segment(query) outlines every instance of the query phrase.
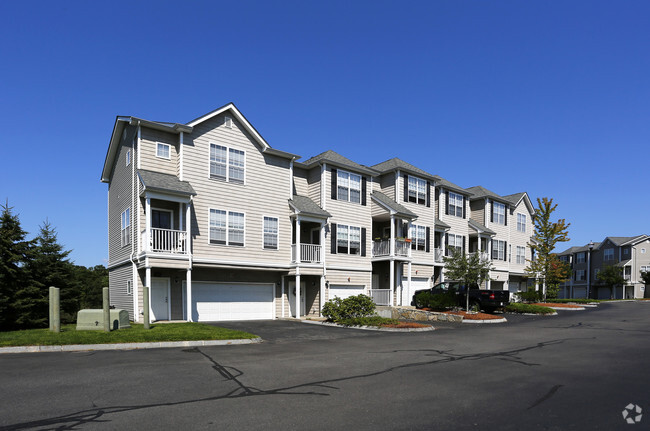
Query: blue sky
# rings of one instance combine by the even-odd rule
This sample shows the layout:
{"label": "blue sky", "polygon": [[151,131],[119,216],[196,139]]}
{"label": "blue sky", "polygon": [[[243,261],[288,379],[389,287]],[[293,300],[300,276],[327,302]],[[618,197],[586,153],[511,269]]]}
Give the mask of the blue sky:
{"label": "blue sky", "polygon": [[273,147],[302,155],[304,159],[330,149],[369,166],[396,156],[464,187],[480,185],[502,195],[525,191],[533,198],[551,196],[558,205],[556,216],[570,221],[570,241],[558,249],[615,236],[649,234],[648,166],[650,125],[650,1],[466,1],[190,2],[0,2],[0,15],[5,18],[0,29],[0,115],[2,151],[0,175],[0,200],[9,202],[32,237],[46,218],[57,228],[60,239],[76,263],[89,266],[107,262],[107,186],[99,180],[115,116],[131,115],[153,120],[185,122],[233,101]]}

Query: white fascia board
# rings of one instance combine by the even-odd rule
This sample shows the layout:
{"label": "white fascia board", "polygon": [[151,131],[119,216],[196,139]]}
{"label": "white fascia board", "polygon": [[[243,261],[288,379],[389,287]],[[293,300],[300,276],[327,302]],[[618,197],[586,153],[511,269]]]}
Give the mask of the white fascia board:
{"label": "white fascia board", "polygon": [[189,203],[191,200],[191,196],[183,194],[161,193],[162,192],[151,191],[146,188],[145,187],[140,195],[147,198],[161,200],[176,202],[181,203]]}
{"label": "white fascia board", "polygon": [[122,132],[125,124],[130,122],[132,117],[118,116],[116,119],[106,156],[101,178],[101,181],[106,183],[109,182],[110,176],[114,163],[114,159],[117,153]]}

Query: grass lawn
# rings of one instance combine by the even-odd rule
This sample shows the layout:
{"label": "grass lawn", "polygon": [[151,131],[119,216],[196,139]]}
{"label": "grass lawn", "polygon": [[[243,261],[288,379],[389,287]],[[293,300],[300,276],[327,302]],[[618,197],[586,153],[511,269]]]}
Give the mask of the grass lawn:
{"label": "grass lawn", "polygon": [[152,324],[150,330],[145,330],[143,324],[131,324],[131,328],[116,330],[109,333],[94,330],[76,331],[76,324],[62,325],[61,333],[54,333],[46,329],[36,329],[4,332],[0,332],[0,347],[42,345],[98,344],[150,342],[178,341],[217,340],[248,339],[256,338],[257,336],[246,332],[222,328],[199,323],[165,323],[163,324]]}

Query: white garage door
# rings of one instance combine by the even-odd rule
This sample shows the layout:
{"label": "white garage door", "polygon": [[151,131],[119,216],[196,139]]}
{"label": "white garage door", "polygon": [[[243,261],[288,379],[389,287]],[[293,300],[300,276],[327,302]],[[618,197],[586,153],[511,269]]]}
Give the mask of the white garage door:
{"label": "white garage door", "polygon": [[192,283],[192,307],[193,321],[257,320],[274,318],[274,284],[202,283]]}
{"label": "white garage door", "polygon": [[361,294],[367,294],[364,286],[335,285],[330,285],[328,298],[332,299],[337,296],[342,299],[344,299],[351,296],[355,296]]}
{"label": "white garage door", "polygon": [[407,306],[411,305],[412,298],[415,291],[420,290],[427,289],[431,287],[428,278],[424,278],[412,277],[410,288],[407,277],[403,277],[401,282],[402,288],[402,301],[401,305]]}

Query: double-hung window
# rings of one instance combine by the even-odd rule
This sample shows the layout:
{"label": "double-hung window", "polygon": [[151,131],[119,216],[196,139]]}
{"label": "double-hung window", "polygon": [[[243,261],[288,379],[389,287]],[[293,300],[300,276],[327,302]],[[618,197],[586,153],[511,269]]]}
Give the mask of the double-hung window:
{"label": "double-hung window", "polygon": [[409,231],[409,236],[411,240],[411,248],[415,250],[426,250],[426,227],[419,225],[411,225]]}
{"label": "double-hung window", "polygon": [[604,250],[604,260],[607,261],[614,260],[614,250],[613,248],[609,248]]}
{"label": "double-hung window", "polygon": [[264,249],[278,249],[278,218],[265,216],[263,224],[263,243]]}
{"label": "double-hung window", "polygon": [[361,185],[362,181],[360,175],[350,173],[342,170],[337,170],[337,200],[347,201],[355,203],[361,203]]}
{"label": "double-hung window", "polygon": [[131,295],[133,292],[133,280],[127,280],[126,289],[126,291],[127,295]]}
{"label": "double-hung window", "polygon": [[463,252],[463,235],[448,234],[447,239],[447,256],[453,255],[454,251],[461,253]]}
{"label": "double-hung window", "polygon": [[130,209],[128,208],[121,213],[121,246],[123,247],[130,244],[130,222],[131,224],[130,217]]}
{"label": "double-hung window", "polygon": [[578,281],[585,281],[586,279],[586,271],[584,270],[576,270],[575,276],[575,280]]}
{"label": "double-hung window", "polygon": [[424,205],[426,205],[427,191],[427,183],[425,180],[412,176],[408,176],[408,201]]}
{"label": "double-hung window", "polygon": [[525,264],[525,247],[521,246],[517,246],[516,251],[516,263],[519,264]]}
{"label": "double-hung window", "polygon": [[170,153],[170,145],[162,143],[157,143],[156,152],[156,156],[160,158],[167,159],[169,160],[171,158]]}
{"label": "double-hung window", "polygon": [[494,223],[504,225],[505,223],[505,208],[506,208],[505,204],[497,202],[493,202],[493,215],[492,220]]}
{"label": "double-hung window", "polygon": [[229,182],[243,184],[245,177],[245,151],[229,148],[224,146],[210,143],[210,178],[224,180]]}
{"label": "double-hung window", "polygon": [[238,246],[244,246],[245,228],[245,218],[243,213],[222,210],[210,209],[209,228],[209,240],[211,244],[220,244]]}
{"label": "double-hung window", "polygon": [[585,252],[580,252],[576,254],[576,263],[585,263],[586,259],[586,256]]}
{"label": "double-hung window", "polygon": [[526,215],[518,213],[517,216],[517,231],[525,233],[526,231]]}
{"label": "double-hung window", "polygon": [[337,253],[359,255],[361,247],[361,228],[352,226],[338,224],[337,227]]}
{"label": "double-hung window", "polygon": [[448,211],[449,215],[453,215],[459,217],[463,217],[464,196],[453,192],[449,192],[448,195],[449,202],[448,203]]}
{"label": "double-hung window", "polygon": [[641,266],[640,268],[640,272],[650,272],[650,265],[646,265],[648,266]]}
{"label": "double-hung window", "polygon": [[497,240],[493,240],[492,243],[492,259],[495,260],[501,260],[505,261],[506,260],[505,255],[505,241]]}

